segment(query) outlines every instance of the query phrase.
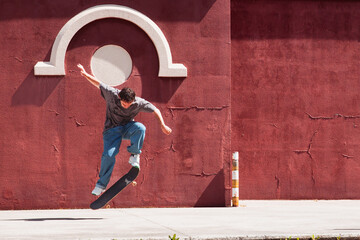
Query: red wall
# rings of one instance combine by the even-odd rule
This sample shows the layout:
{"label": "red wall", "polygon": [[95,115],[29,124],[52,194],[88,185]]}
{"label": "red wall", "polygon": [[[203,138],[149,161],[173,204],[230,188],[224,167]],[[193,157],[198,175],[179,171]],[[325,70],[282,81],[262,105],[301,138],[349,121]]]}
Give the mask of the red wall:
{"label": "red wall", "polygon": [[[95,198],[90,194],[97,180],[102,150],[102,132],[105,115],[105,104],[98,90],[80,76],[76,64],[81,63],[89,70],[90,58],[97,48],[107,44],[116,44],[125,48],[131,55],[134,65],[134,69],[130,78],[124,85],[133,87],[139,95],[154,103],[162,112],[166,122],[173,130],[173,135],[164,136],[156,119],[150,114],[141,113],[136,120],[143,122],[148,129],[141,161],[141,170],[135,187],[130,186],[111,202],[112,207],[224,206],[230,203],[230,129],[231,89],[230,0],[213,0],[195,1],[191,0],[173,1],[162,0],[146,1],[111,1],[136,9],[149,17],[161,28],[169,43],[175,63],[183,63],[188,69],[188,78],[157,78],[158,58],[153,43],[141,29],[129,22],[117,19],[105,19],[88,24],[75,35],[67,49],[66,62],[66,77],[34,76],[33,68],[37,61],[49,61],[51,48],[57,34],[66,22],[81,11],[104,2],[100,1],[32,1],[8,1],[0,2],[0,80],[2,84],[0,98],[2,132],[0,136],[0,209],[75,208],[87,208]],[[111,184],[129,170],[126,140],[120,150],[112,178]]]}
{"label": "red wall", "polygon": [[[94,198],[90,193],[97,179],[102,149],[102,132],[105,110],[104,102],[97,90],[80,76],[76,64],[80,62],[89,70],[90,58],[97,48],[107,44],[116,44],[125,48],[130,54],[134,63],[134,69],[130,78],[124,85],[133,87],[139,95],[153,102],[163,113],[165,120],[174,131],[170,136],[163,135],[157,122],[151,114],[140,114],[137,119],[147,125],[147,134],[141,160],[141,170],[136,187],[129,187],[110,204],[114,207],[229,206],[231,190],[230,161],[232,151],[240,151],[240,199],[360,199],[359,159],[360,103],[359,39],[360,1],[240,1],[214,0],[194,1],[190,0],[174,1],[160,0],[111,2],[133,8],[148,16],[161,28],[168,40],[175,63],[183,63],[188,69],[188,78],[157,78],[158,59],[153,43],[142,30],[131,23],[117,19],[105,19],[88,24],[75,35],[67,49],[66,62],[66,77],[34,77],[33,68],[37,61],[48,61],[52,45],[58,32],[66,22],[81,11],[106,2],[100,1],[9,1],[0,1],[0,80],[2,84],[0,99],[2,133],[0,137],[0,209],[73,208],[86,208]],[[129,170],[125,141],[119,153],[111,184]]]}
{"label": "red wall", "polygon": [[232,149],[240,151],[240,198],[245,199],[360,199],[360,194],[360,100],[359,39],[360,1],[238,1],[232,0],[231,5],[232,69]]}

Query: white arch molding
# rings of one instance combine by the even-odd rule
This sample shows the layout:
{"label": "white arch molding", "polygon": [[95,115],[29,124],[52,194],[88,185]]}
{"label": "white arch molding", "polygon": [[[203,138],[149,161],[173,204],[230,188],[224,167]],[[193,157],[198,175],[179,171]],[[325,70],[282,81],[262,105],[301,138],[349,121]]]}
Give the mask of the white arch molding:
{"label": "white arch molding", "polygon": [[95,6],[81,12],[68,21],[62,28],[58,34],[53,45],[50,58],[50,62],[38,62],[34,67],[34,75],[65,75],[65,57],[68,45],[75,34],[83,27],[89,23],[99,19],[110,18],[117,18],[129,21],[135,24],[143,30],[150,38],[155,46],[159,60],[159,77],[187,77],[187,69],[183,64],[173,63],[170,48],[166,38],[160,28],[149,18],[143,14],[135,10],[125,6],[109,4],[101,5]]}

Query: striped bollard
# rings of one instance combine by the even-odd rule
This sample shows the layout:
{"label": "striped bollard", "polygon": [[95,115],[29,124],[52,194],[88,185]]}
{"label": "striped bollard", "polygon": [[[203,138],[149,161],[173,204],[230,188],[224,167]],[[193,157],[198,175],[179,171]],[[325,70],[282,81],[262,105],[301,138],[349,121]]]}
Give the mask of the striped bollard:
{"label": "striped bollard", "polygon": [[234,152],[232,156],[233,159],[232,164],[233,162],[232,169],[232,206],[237,207],[239,206],[239,154],[238,152]]}

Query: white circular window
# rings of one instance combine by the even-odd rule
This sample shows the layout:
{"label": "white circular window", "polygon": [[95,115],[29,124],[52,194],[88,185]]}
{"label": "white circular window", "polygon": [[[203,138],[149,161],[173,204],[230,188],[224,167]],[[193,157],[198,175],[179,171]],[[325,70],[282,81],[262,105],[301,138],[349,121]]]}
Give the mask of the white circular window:
{"label": "white circular window", "polygon": [[115,45],[106,45],[96,50],[94,54],[91,59],[91,69],[94,76],[102,82],[108,85],[112,86],[116,86],[120,85],[126,81],[129,77],[132,71],[132,61],[130,56],[128,52],[123,48],[119,46]]}

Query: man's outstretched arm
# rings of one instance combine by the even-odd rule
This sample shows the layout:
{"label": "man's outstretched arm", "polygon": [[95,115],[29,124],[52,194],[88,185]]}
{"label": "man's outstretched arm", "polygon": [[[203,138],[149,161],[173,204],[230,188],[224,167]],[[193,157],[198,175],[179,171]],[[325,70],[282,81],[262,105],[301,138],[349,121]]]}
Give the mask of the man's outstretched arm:
{"label": "man's outstretched arm", "polygon": [[81,71],[81,75],[85,77],[89,82],[95,86],[95,87],[100,88],[100,81],[93,76],[86,72],[84,68],[81,64],[78,64],[77,66]]}
{"label": "man's outstretched arm", "polygon": [[161,126],[162,131],[167,135],[169,135],[172,131],[172,129],[166,125],[165,124],[161,113],[159,109],[156,108],[154,112],[153,112],[157,119],[158,119]]}

